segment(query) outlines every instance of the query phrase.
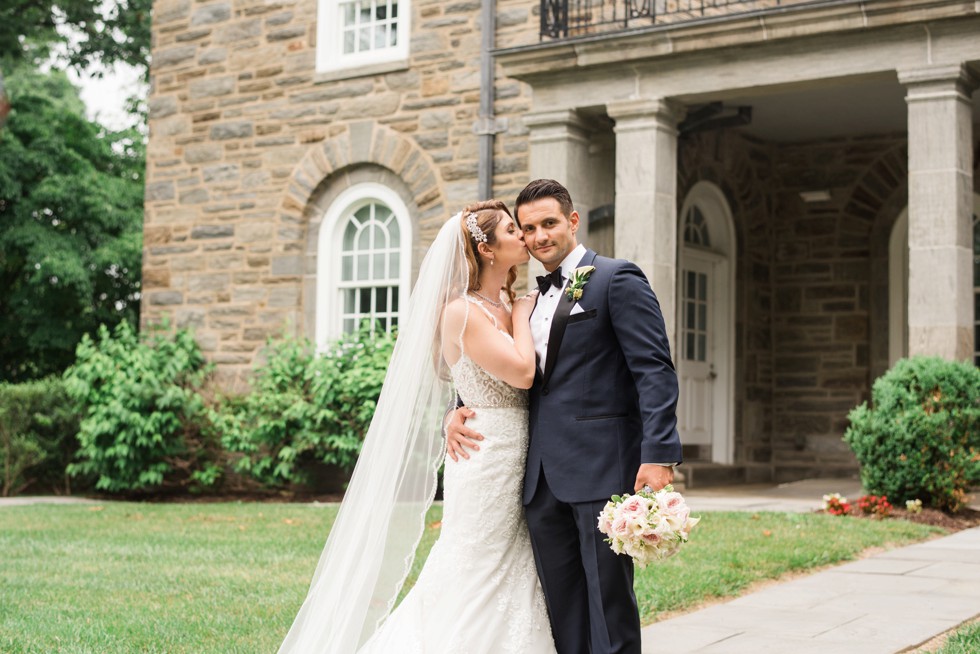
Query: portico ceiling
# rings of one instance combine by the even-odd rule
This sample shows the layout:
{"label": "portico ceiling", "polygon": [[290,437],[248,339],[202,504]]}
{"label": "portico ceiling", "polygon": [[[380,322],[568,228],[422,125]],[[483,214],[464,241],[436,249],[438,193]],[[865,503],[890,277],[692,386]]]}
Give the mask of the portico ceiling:
{"label": "portico ceiling", "polygon": [[[722,102],[726,110],[746,105],[752,108],[752,123],[735,129],[762,140],[776,142],[795,142],[878,134],[901,133],[907,131],[907,109],[905,99],[905,89],[894,76],[877,76],[843,81],[806,88],[784,89],[713,99]],[[973,95],[973,123],[980,126],[980,91]],[[975,127],[975,138],[980,137]]]}

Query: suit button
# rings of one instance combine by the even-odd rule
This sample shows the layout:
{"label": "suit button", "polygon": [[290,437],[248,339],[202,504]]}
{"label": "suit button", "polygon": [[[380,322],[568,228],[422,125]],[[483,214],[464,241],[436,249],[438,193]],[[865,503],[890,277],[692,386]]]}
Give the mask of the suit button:
{"label": "suit button", "polygon": [[542,395],[548,395],[549,393],[549,389],[547,388],[543,388],[541,392]]}

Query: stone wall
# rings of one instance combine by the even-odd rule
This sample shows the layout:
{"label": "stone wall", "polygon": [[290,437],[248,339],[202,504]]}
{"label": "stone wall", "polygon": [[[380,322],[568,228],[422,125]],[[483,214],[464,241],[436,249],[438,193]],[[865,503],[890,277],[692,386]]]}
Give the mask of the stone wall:
{"label": "stone wall", "polygon": [[[387,73],[327,80],[315,72],[316,0],[156,0],[154,11],[145,230],[143,323],[156,322],[168,314],[178,326],[193,327],[203,349],[228,383],[250,367],[266,338],[284,330],[312,335],[310,321],[311,236],[323,211],[322,199],[351,183],[350,173],[359,169],[400,178],[421,237],[417,253],[432,225],[476,198],[478,137],[473,131],[479,104],[480,1],[415,0],[412,4],[413,30],[408,68]],[[496,112],[507,128],[495,140],[494,193],[510,202],[527,181],[527,133],[519,117],[530,106],[526,86],[499,76],[496,85]],[[537,40],[536,4],[502,0],[497,17],[500,41]]]}

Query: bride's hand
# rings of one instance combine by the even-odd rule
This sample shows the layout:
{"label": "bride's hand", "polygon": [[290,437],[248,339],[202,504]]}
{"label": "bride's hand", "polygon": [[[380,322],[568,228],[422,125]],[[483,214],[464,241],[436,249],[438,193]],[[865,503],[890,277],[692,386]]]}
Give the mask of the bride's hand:
{"label": "bride's hand", "polygon": [[527,321],[529,318],[535,306],[538,295],[538,290],[534,290],[526,295],[516,298],[513,304],[512,313],[512,319]]}

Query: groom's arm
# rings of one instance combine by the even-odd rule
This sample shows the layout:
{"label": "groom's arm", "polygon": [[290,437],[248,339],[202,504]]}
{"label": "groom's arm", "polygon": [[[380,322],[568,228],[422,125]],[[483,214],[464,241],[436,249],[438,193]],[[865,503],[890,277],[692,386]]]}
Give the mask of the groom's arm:
{"label": "groom's arm", "polygon": [[[664,322],[659,303],[642,271],[635,264],[627,263],[613,273],[609,287],[609,307],[611,322],[634,381],[638,395],[642,425],[641,462],[647,464],[664,462],[677,463],[682,461],[680,441],[676,429],[676,409],[678,393],[677,375],[672,361]],[[666,477],[671,469],[655,466],[661,470],[645,470],[659,477]]]}

